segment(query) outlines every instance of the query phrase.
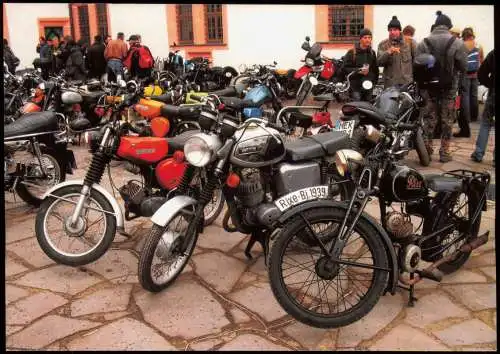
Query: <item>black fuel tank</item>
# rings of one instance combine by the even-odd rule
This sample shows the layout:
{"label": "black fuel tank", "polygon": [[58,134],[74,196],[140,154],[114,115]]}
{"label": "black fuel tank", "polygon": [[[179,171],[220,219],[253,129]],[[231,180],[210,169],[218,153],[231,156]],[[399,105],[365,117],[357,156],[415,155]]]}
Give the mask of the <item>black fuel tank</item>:
{"label": "black fuel tank", "polygon": [[404,166],[394,166],[393,170],[386,174],[382,181],[382,192],[387,200],[404,202],[417,200],[423,198],[428,195],[428,187],[425,178],[417,170]]}

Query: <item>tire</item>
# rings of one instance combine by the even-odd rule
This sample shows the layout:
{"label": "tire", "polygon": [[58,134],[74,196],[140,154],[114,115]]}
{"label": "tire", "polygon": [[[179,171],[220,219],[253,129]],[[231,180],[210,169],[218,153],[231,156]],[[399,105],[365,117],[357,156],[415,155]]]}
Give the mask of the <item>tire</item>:
{"label": "tire", "polygon": [[[168,226],[162,227],[154,224],[146,240],[139,260],[138,269],[138,276],[141,286],[146,290],[153,292],[158,292],[166,288],[175,281],[187,264],[195,247],[198,236],[198,232],[197,231],[191,244],[187,249],[188,253],[178,269],[175,272],[166,282],[159,284],[154,282],[151,275],[151,270],[153,263],[153,259],[155,255],[157,246],[166,230]],[[182,212],[182,210],[177,213],[177,215],[172,219],[171,224]]]}
{"label": "tire", "polygon": [[221,189],[216,189],[213,194],[220,192],[220,196],[217,200],[217,204],[216,205],[215,210],[209,218],[205,218],[204,221],[204,226],[208,226],[212,224],[218,217],[222,211],[224,207],[225,201],[225,199]]}
{"label": "tire", "polygon": [[[40,150],[42,154],[41,158],[46,155],[58,166],[56,167],[59,171],[59,175],[60,177],[58,181],[55,181],[55,185],[64,181],[66,176],[66,166],[61,166],[60,161],[65,161],[65,159],[58,154],[52,149],[42,145],[40,146]],[[31,205],[35,207],[39,207],[43,200],[32,194],[26,186],[20,182],[16,186],[16,192],[22,200]],[[33,157],[36,159],[36,156]]]}
{"label": "tire", "polygon": [[420,164],[425,167],[429,166],[431,159],[429,155],[429,153],[425,145],[422,133],[423,132],[419,129],[416,133],[415,138],[415,148],[419,157]]}
{"label": "tire", "polygon": [[[321,328],[335,328],[348,325],[364,317],[375,305],[384,291],[388,280],[388,272],[374,271],[373,278],[367,292],[356,305],[342,314],[335,316],[327,316],[312,312],[298,305],[291,297],[286,287],[283,283],[282,272],[282,257],[289,240],[298,232],[305,228],[305,223],[301,217],[297,216],[286,222],[280,232],[275,236],[270,248],[268,270],[271,287],[276,298],[285,311],[297,320],[310,326]],[[383,243],[365,219],[360,218],[354,228],[359,234],[364,236],[366,243],[372,252],[374,265],[388,268],[388,259]],[[318,221],[334,221],[340,224],[345,216],[345,210],[331,207],[313,209],[303,212],[304,216],[311,224]]]}
{"label": "tire", "polygon": [[296,104],[297,106],[301,106],[307,97],[310,91],[312,84],[308,81],[310,80],[305,79],[306,81],[306,83],[305,81],[297,94],[297,99]]}
{"label": "tire", "polygon": [[[107,250],[110,246],[114,238],[116,231],[116,218],[110,214],[106,214],[106,230],[100,242],[89,252],[80,256],[69,256],[61,253],[53,247],[47,239],[45,229],[45,218],[52,205],[59,200],[53,197],[48,197],[43,202],[37,214],[35,222],[35,230],[38,243],[46,255],[57,263],[75,267],[85,265],[93,262],[100,258]],[[93,188],[90,193],[90,197],[105,211],[113,212],[113,208],[106,198],[101,193]],[[52,194],[62,197],[81,193],[82,185],[78,186],[67,186],[54,191]]]}

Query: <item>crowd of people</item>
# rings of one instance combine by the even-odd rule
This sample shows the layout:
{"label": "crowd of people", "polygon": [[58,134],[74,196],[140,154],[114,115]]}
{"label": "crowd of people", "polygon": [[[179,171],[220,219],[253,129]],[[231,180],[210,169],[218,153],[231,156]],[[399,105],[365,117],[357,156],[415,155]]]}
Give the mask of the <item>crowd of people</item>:
{"label": "crowd of people", "polygon": [[[372,31],[367,28],[361,30],[359,42],[344,55],[344,69],[346,73],[361,69],[360,73],[352,74],[350,95],[353,100],[371,100],[372,91],[362,89],[362,83],[366,80],[377,82],[379,74],[379,67],[383,67],[383,79],[384,89],[390,87],[401,87],[415,81],[422,81],[413,70],[416,57],[425,53],[432,54],[439,63],[441,74],[438,85],[422,85],[421,94],[427,104],[423,108],[424,130],[424,140],[430,156],[434,153],[433,138],[441,139],[439,154],[439,162],[448,162],[452,160],[450,149],[450,141],[452,137],[471,137],[469,122],[478,120],[478,87],[480,83],[489,89],[474,153],[470,156],[472,160],[480,162],[483,158],[491,128],[494,124],[495,71],[494,64],[494,48],[483,61],[483,48],[476,43],[474,31],[471,27],[466,27],[462,32],[457,28],[453,27],[451,19],[438,10],[436,21],[432,26],[429,34],[420,44],[414,40],[415,28],[409,24],[403,28],[397,16],[393,16],[388,25],[388,37],[380,42],[376,52],[372,48]],[[460,130],[452,134],[452,128],[455,121],[457,94],[460,98],[460,108],[457,120]]]}

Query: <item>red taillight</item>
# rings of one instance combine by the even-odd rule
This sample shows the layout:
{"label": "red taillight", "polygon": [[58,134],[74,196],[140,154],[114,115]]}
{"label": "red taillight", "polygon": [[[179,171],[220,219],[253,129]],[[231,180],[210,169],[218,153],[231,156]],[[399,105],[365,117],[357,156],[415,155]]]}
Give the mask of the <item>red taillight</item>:
{"label": "red taillight", "polygon": [[81,108],[79,104],[75,104],[72,106],[72,110],[75,112],[80,112],[81,110]]}
{"label": "red taillight", "polygon": [[221,103],[218,107],[219,110],[223,110],[225,107],[225,105]]}
{"label": "red taillight", "polygon": [[175,162],[180,163],[184,162],[185,158],[184,152],[180,150],[176,151],[175,151],[173,155],[173,158]]}
{"label": "red taillight", "polygon": [[342,113],[345,115],[350,115],[356,112],[357,108],[354,106],[346,104],[342,108]]}
{"label": "red taillight", "polygon": [[233,173],[231,173],[228,177],[226,181],[226,184],[231,188],[235,188],[239,186],[240,182],[240,178],[237,174]]}

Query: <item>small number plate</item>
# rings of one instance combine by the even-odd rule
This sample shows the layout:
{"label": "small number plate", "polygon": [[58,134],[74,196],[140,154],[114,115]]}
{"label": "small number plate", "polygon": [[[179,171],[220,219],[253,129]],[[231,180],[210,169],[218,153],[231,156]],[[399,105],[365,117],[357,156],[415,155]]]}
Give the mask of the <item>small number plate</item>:
{"label": "small number plate", "polygon": [[333,129],[333,130],[338,131],[342,131],[346,133],[349,137],[352,137],[353,129],[354,131],[355,122],[354,120],[346,121],[337,120]]}
{"label": "small number plate", "polygon": [[314,186],[295,191],[288,194],[276,200],[275,204],[278,208],[282,212],[294,206],[302,203],[307,201],[319,199],[326,199],[328,196],[328,186]]}

